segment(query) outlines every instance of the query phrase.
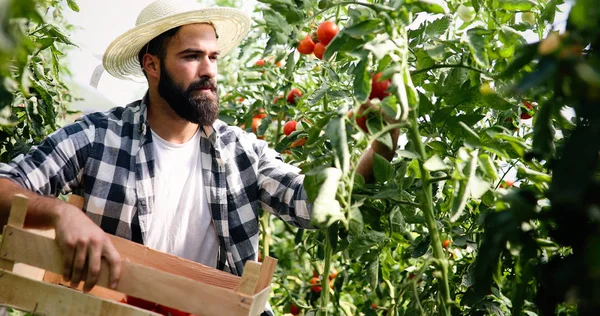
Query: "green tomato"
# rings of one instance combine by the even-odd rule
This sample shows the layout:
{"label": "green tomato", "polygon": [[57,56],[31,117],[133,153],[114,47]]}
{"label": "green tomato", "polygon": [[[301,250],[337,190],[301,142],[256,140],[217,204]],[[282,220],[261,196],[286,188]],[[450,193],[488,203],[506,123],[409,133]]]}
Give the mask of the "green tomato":
{"label": "green tomato", "polygon": [[459,18],[468,23],[469,22],[473,21],[476,15],[474,8],[471,7],[467,7],[461,4],[458,8],[457,11]]}
{"label": "green tomato", "polygon": [[522,21],[530,25],[534,25],[536,21],[535,20],[535,15],[531,12],[523,12],[521,15]]}

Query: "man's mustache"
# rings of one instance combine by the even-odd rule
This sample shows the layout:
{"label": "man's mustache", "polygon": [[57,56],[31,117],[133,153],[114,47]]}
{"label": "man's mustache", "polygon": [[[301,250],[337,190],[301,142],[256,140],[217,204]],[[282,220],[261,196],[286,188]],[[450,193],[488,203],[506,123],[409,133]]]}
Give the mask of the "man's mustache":
{"label": "man's mustache", "polygon": [[215,81],[210,78],[206,77],[203,77],[199,79],[198,80],[191,83],[187,91],[191,91],[203,89],[209,89],[215,93],[217,92],[217,86],[216,81]]}

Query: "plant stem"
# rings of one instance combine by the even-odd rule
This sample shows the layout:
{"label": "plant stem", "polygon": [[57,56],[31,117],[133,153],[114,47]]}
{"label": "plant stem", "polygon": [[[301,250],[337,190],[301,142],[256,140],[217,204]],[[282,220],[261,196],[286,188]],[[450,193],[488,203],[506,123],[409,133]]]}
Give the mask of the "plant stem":
{"label": "plant stem", "polygon": [[412,71],[411,75],[421,74],[419,73],[427,72],[431,70],[445,68],[462,68],[467,69],[478,72],[482,74],[484,74],[488,75],[490,74],[484,71],[467,65],[461,64],[440,64],[429,67]]}
{"label": "plant stem", "polygon": [[448,305],[451,301],[450,296],[450,292],[448,280],[448,263],[445,255],[443,251],[441,241],[435,220],[433,206],[431,174],[424,167],[424,162],[427,158],[425,148],[418,128],[417,119],[418,119],[416,111],[412,109],[410,116],[411,124],[409,128],[409,136],[417,151],[420,156],[419,165],[421,171],[423,184],[423,198],[421,202],[421,207],[425,216],[426,222],[432,242],[433,253],[438,262],[438,267],[441,271],[442,277],[440,281],[441,285],[442,295],[440,310],[442,315],[451,315]]}
{"label": "plant stem", "polygon": [[261,219],[261,224],[263,228],[262,241],[263,248],[262,251],[262,256],[263,260],[269,255],[269,251],[271,238],[270,219],[270,214],[266,211],[262,214]]}
{"label": "plant stem", "polygon": [[333,254],[329,232],[325,230],[325,242],[324,247],[325,247],[324,270],[323,268],[321,287],[322,287],[321,296],[321,306],[318,315],[327,315],[329,301],[330,299],[329,295],[330,293],[330,283],[329,276],[331,265],[332,258]]}

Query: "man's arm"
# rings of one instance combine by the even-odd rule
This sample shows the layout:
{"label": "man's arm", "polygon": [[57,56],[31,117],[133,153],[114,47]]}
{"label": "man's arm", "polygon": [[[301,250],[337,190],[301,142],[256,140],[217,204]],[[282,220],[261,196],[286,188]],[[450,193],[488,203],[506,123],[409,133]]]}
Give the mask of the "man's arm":
{"label": "man's arm", "polygon": [[378,141],[374,141],[369,148],[365,151],[361,157],[358,165],[356,168],[356,172],[362,176],[365,180],[365,182],[369,183],[373,181],[373,168],[374,152],[382,156],[390,162],[394,156],[399,136],[399,129],[394,129],[390,131],[391,138],[394,148],[392,149],[383,144]]}
{"label": "man's arm", "polygon": [[0,164],[0,224],[6,224],[13,194],[22,194],[30,198],[25,225],[34,228],[56,228],[56,241],[60,248],[64,257],[64,277],[75,286],[86,276],[85,289],[90,291],[97,281],[102,258],[106,259],[110,266],[111,284],[115,286],[120,276],[120,256],[102,229],[92,222],[80,209],[54,198],[58,194],[79,186],[79,176],[92,148],[95,135],[93,123],[84,120],[67,126],[48,136],[41,144],[26,155],[17,157],[11,164]]}
{"label": "man's arm", "polygon": [[[110,266],[111,286],[115,289],[120,277],[121,270],[120,257],[107,235],[80,210],[74,206],[54,198],[44,197],[25,189],[9,180],[0,178],[0,223],[4,226],[7,222],[13,195],[22,194],[28,197],[29,201],[25,223],[25,227],[41,229],[56,228],[56,240],[63,254],[64,262],[63,277],[70,282],[75,288],[86,274],[84,290],[89,292],[98,280],[102,258],[106,259]],[[88,270],[84,271],[87,262]]]}

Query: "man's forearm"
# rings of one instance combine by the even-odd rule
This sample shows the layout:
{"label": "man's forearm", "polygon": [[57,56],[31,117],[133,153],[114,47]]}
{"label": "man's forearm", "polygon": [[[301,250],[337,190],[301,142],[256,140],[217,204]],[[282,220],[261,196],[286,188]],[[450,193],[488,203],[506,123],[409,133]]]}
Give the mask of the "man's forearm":
{"label": "man's forearm", "polygon": [[368,183],[373,181],[373,168],[374,152],[382,156],[389,161],[391,161],[395,154],[397,144],[399,136],[399,129],[392,129],[390,133],[392,140],[393,148],[390,148],[383,144],[378,141],[374,141],[361,157],[356,172],[362,176],[365,180]]}
{"label": "man's forearm", "polygon": [[23,194],[29,198],[28,209],[25,224],[26,227],[43,229],[44,228],[50,228],[54,227],[54,223],[60,212],[60,203],[65,203],[54,198],[44,197],[30,191],[7,179],[0,179],[0,227],[4,226],[7,222],[13,197],[16,194]]}

